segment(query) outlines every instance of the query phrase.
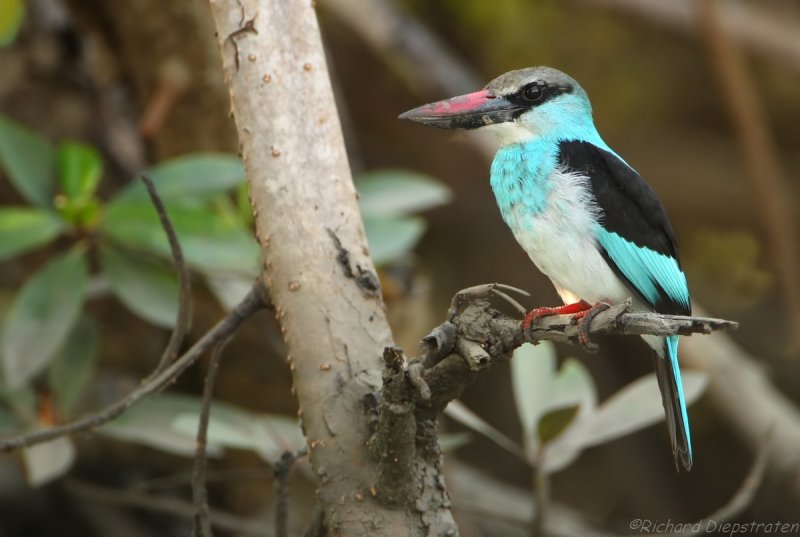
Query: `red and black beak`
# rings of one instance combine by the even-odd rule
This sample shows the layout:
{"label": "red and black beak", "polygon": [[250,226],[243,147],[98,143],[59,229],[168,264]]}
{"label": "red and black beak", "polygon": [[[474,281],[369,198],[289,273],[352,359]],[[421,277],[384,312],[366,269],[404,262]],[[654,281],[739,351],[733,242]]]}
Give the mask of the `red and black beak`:
{"label": "red and black beak", "polygon": [[491,95],[486,89],[476,92],[424,105],[405,112],[398,117],[402,119],[406,119],[430,126],[449,129],[476,129],[487,125],[513,121],[525,108],[504,98]]}

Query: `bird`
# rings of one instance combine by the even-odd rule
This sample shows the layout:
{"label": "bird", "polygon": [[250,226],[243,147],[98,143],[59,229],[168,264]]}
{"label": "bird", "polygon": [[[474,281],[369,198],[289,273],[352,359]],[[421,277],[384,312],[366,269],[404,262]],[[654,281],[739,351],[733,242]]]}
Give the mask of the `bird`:
{"label": "bird", "polygon": [[[542,315],[569,314],[589,320],[602,309],[630,299],[634,310],[681,315],[692,314],[687,280],[680,263],[675,234],[660,199],[639,173],[603,141],[594,123],[589,96],[576,80],[555,68],[540,66],[510,71],[492,80],[482,90],[413,108],[398,117],[425,125],[447,129],[485,130],[496,134],[500,144],[490,168],[490,184],[503,219],[537,268],[551,280],[565,305],[532,309],[521,322],[525,330]],[[678,357],[678,336],[641,336],[651,349],[676,468],[690,470],[693,463],[692,443]]]}

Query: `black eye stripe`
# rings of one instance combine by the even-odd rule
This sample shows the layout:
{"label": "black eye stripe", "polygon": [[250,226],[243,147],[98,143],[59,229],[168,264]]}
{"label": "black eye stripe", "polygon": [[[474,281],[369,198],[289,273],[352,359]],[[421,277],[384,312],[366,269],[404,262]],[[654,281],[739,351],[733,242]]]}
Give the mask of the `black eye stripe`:
{"label": "black eye stripe", "polygon": [[568,93],[572,93],[574,89],[571,85],[552,85],[539,82],[536,82],[526,85],[513,94],[507,96],[506,99],[519,106],[526,107],[538,106],[557,96]]}

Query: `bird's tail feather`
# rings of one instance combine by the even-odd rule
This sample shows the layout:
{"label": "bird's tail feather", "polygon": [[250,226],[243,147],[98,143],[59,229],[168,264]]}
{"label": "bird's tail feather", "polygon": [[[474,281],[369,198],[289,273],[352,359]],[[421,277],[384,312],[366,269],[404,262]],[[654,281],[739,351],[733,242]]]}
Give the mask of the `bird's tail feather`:
{"label": "bird's tail feather", "polygon": [[664,407],[676,465],[678,468],[679,460],[685,470],[690,470],[692,465],[692,451],[690,431],[678,360],[678,336],[669,336],[663,339],[662,352],[654,351],[654,358],[656,373]]}

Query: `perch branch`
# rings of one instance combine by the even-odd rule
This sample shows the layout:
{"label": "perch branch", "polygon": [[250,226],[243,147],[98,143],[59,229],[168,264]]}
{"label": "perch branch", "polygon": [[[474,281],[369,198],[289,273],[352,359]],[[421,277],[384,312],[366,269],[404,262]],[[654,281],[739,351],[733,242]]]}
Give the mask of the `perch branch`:
{"label": "perch branch", "polygon": [[[508,302],[507,286],[488,284],[465,289],[456,294],[448,311],[448,319],[423,339],[426,354],[414,359],[404,367],[402,352],[390,346],[385,351],[384,389],[378,411],[378,423],[370,444],[379,461],[379,491],[381,498],[391,503],[393,499],[389,491],[401,490],[408,485],[407,476],[411,469],[414,449],[421,449],[419,430],[421,424],[434,421],[440,412],[484,371],[496,363],[510,359],[513,350],[526,342],[535,343],[546,340],[577,344],[579,340],[578,327],[572,315],[549,316],[539,319],[529,331],[522,330],[520,319],[507,316],[495,308],[494,301]],[[624,335],[689,335],[739,327],[736,322],[705,317],[689,317],[630,311],[630,303],[624,303],[612,306],[595,317],[589,328],[589,335],[617,334]],[[444,357],[434,361],[431,356]]]}

